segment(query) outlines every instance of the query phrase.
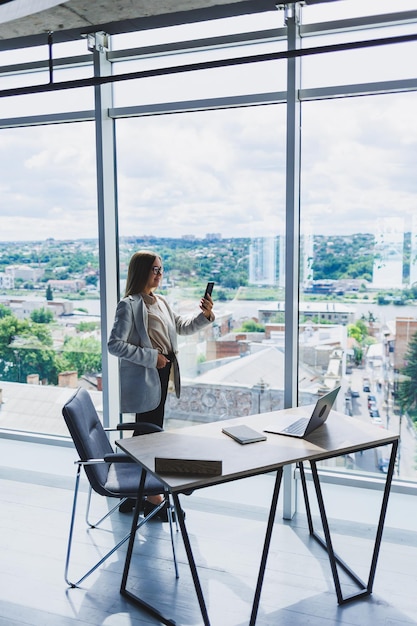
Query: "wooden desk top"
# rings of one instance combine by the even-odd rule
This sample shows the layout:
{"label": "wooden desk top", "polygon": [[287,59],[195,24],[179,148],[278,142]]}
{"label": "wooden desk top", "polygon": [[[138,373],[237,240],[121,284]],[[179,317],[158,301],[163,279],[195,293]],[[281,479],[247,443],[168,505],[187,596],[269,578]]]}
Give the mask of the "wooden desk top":
{"label": "wooden desk top", "polygon": [[[321,460],[351,453],[391,443],[399,438],[397,434],[364,421],[332,410],[325,424],[303,439],[267,433],[267,441],[241,445],[222,432],[222,427],[233,424],[245,424],[260,432],[265,428],[277,423],[283,428],[297,418],[311,415],[314,405],[305,406],[232,419],[140,436],[127,438],[116,441],[117,446],[157,477],[173,492],[180,492],[274,471],[280,467],[300,461]],[[203,460],[221,460],[223,464],[222,476],[168,476],[155,473],[155,457]]]}

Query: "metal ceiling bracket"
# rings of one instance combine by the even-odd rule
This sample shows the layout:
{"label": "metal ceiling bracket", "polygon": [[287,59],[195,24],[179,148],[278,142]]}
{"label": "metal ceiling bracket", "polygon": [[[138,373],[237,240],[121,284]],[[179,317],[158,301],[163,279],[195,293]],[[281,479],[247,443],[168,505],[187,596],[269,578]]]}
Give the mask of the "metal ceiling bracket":
{"label": "metal ceiling bracket", "polygon": [[88,48],[91,52],[96,51],[100,53],[104,53],[104,52],[109,50],[109,35],[103,31],[99,31],[95,33],[87,33],[87,44]]}

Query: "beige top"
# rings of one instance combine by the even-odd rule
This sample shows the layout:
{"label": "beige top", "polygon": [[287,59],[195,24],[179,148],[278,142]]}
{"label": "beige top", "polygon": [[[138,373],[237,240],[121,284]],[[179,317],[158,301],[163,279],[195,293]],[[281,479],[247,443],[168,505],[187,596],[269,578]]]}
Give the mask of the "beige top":
{"label": "beige top", "polygon": [[173,351],[168,332],[168,326],[172,323],[165,306],[154,294],[141,293],[148,311],[148,334],[153,347],[161,353],[165,355]]}

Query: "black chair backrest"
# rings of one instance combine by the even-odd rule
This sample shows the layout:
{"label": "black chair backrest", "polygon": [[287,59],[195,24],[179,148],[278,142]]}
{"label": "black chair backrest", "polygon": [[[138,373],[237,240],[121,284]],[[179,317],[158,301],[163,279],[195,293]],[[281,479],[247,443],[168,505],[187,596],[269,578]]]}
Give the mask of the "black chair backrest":
{"label": "black chair backrest", "polygon": [[[80,460],[85,461],[89,459],[102,459],[105,455],[113,452],[112,447],[104,430],[96,410],[89,394],[84,388],[78,388],[76,392],[65,404],[62,410],[64,418],[72,438]],[[93,489],[101,495],[107,495],[103,487],[106,482],[109,467],[108,464],[101,463],[92,465],[85,466],[86,475]]]}

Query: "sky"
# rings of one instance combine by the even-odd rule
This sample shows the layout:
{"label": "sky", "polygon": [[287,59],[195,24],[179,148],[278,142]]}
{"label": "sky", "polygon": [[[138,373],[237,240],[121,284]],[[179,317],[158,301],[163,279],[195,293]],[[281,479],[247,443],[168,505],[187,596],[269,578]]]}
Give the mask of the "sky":
{"label": "sky", "polygon": [[[117,140],[119,231],[121,235],[194,236],[203,237],[208,233],[220,233],[223,237],[283,235],[285,227],[285,110],[282,105],[118,120],[116,126]],[[336,235],[378,231],[389,217],[402,216],[405,230],[411,228],[411,219],[417,208],[417,93],[407,93],[303,103],[302,107],[301,200],[303,228],[315,234]],[[93,123],[84,123],[1,130],[0,155],[2,166],[0,176],[1,218],[0,241],[13,241],[97,237],[95,162],[95,140]],[[386,49],[364,56],[363,52],[310,60],[304,65],[305,87],[398,78],[415,78],[416,67],[404,53],[404,47],[399,46],[388,55]],[[211,79],[210,91],[222,95],[248,84],[254,89],[282,90],[283,74],[279,67],[275,74],[269,65],[264,72],[261,68],[218,72],[215,76],[187,77],[174,88],[184,98],[195,91],[195,97],[202,97]],[[156,80],[152,83],[131,85],[117,91],[116,106],[154,98],[168,97],[178,99],[171,81]],[[0,99],[0,118],[28,114],[29,103],[34,111],[50,110],[51,101],[42,96],[30,101],[26,95],[17,101]],[[85,109],[92,108],[91,98],[79,108],[80,92],[55,96],[53,106]]]}

